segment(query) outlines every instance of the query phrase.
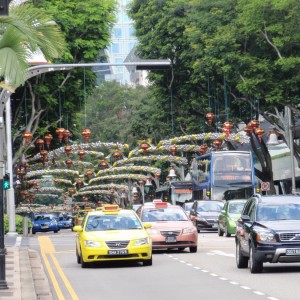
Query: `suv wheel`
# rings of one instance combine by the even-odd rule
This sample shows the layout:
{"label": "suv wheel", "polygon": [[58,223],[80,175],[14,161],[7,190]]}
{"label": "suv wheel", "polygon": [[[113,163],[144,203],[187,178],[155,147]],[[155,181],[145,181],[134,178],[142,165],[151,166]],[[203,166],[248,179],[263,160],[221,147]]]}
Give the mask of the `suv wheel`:
{"label": "suv wheel", "polygon": [[237,240],[236,245],[236,262],[237,268],[247,268],[248,266],[248,258],[243,255],[241,251],[240,244]]}
{"label": "suv wheel", "polygon": [[254,250],[252,245],[250,245],[250,255],[249,262],[250,272],[253,273],[261,273],[263,269],[263,263],[256,260],[256,258]]}

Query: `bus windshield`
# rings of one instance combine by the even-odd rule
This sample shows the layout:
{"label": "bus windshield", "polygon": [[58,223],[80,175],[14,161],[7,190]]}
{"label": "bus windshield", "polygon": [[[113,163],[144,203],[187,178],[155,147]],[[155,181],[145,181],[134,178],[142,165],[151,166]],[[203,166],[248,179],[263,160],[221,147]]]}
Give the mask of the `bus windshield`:
{"label": "bus windshield", "polygon": [[247,151],[216,151],[196,158],[192,165],[192,170],[193,186],[195,193],[194,198],[202,200],[208,199],[213,200],[248,199],[255,191],[254,167],[252,153]]}

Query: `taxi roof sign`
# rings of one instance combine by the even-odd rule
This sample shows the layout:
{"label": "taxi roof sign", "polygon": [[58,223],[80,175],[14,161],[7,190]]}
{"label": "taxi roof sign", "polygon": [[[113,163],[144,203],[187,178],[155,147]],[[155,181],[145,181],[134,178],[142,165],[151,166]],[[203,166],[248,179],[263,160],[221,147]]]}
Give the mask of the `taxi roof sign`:
{"label": "taxi roof sign", "polygon": [[116,211],[120,210],[119,206],[114,204],[107,204],[102,207],[102,211]]}
{"label": "taxi roof sign", "polygon": [[168,203],[164,202],[160,201],[162,202],[156,202],[155,205],[156,208],[166,208],[168,205]]}

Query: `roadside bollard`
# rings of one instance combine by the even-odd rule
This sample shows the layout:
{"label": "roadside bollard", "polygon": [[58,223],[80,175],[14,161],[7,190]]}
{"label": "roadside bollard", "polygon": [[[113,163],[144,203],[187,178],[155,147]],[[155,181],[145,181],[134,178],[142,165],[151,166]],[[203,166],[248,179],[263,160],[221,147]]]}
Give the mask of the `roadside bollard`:
{"label": "roadside bollard", "polygon": [[28,218],[26,215],[23,219],[23,236],[28,236]]}

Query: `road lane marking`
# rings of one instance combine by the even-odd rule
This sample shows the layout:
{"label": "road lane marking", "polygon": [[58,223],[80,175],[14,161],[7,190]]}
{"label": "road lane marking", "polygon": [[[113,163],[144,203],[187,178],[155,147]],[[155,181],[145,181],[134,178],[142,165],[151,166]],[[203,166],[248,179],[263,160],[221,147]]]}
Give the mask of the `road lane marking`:
{"label": "road lane marking", "polygon": [[[223,281],[226,281],[233,285],[239,286],[241,288],[245,290],[248,290],[259,296],[263,296],[267,298],[265,299],[272,300],[278,300],[280,299],[270,296],[266,296],[265,293],[256,290],[252,290],[250,287],[241,285],[237,282],[233,281],[228,281],[229,279],[222,277],[214,273],[210,273],[209,271],[196,266],[192,267],[197,270],[199,270],[204,273],[208,273],[210,276],[215,277]],[[165,255],[174,260],[176,260],[181,263],[183,263],[187,266],[191,266],[193,265],[189,263],[182,260],[172,255],[166,254]],[[220,251],[214,251],[217,253],[214,253],[220,255],[227,254],[224,256],[232,256]],[[211,255],[215,255],[213,254],[211,253]]]}
{"label": "road lane marking", "polygon": [[55,249],[49,237],[45,236],[39,236],[38,239],[41,251],[41,254],[48,272],[50,278],[53,284],[56,293],[59,300],[64,300],[65,298],[60,288],[57,280],[51,266],[47,257],[47,254],[49,254],[66,288],[71,296],[73,300],[79,300],[79,299],[65,275],[57,260],[54,255],[55,251]]}
{"label": "road lane marking", "polygon": [[38,239],[40,247],[41,253],[42,258],[44,262],[49,275],[50,279],[51,280],[56,293],[59,300],[64,300],[64,296],[61,290],[57,281],[54,273],[47,257],[47,253],[49,253],[54,252],[54,248],[49,238],[45,236],[39,236]]}

